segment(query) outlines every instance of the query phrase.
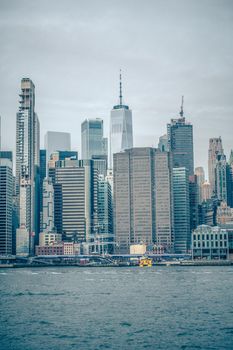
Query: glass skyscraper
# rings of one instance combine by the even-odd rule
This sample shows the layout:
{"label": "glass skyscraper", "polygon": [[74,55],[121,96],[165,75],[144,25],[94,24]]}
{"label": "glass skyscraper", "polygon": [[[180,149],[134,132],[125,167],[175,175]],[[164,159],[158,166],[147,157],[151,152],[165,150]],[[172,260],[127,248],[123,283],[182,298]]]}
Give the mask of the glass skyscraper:
{"label": "glass skyscraper", "polygon": [[95,118],[97,119],[87,119],[82,123],[81,128],[82,150],[82,159],[92,159],[93,156],[100,156],[104,155],[107,151],[106,150],[106,140],[103,136],[103,120],[99,118]]}
{"label": "glass skyscraper", "polygon": [[133,147],[133,140],[132,117],[132,112],[127,105],[123,104],[122,99],[122,94],[121,73],[120,76],[120,89],[119,104],[114,106],[111,111],[110,122],[110,169],[113,165],[113,154],[129,149]]}

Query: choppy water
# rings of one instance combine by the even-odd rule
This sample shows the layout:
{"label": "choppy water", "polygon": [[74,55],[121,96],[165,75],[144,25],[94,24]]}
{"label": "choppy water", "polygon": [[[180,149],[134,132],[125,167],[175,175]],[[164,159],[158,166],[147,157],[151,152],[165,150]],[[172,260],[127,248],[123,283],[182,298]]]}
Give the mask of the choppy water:
{"label": "choppy water", "polygon": [[164,349],[168,350],[181,349],[233,349],[233,267],[171,267],[135,268],[44,268],[0,270],[0,350],[61,350],[79,349],[83,350],[112,349]]}

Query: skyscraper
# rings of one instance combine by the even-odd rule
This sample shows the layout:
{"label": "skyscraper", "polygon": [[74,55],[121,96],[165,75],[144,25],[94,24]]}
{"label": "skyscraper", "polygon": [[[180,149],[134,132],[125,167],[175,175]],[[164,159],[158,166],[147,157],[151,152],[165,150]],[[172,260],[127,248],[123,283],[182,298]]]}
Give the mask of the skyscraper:
{"label": "skyscraper", "polygon": [[70,133],[65,132],[61,132],[49,131],[45,134],[44,145],[47,154],[47,158],[46,167],[47,165],[51,154],[56,151],[70,151],[71,149],[71,137]]}
{"label": "skyscraper", "polygon": [[110,169],[113,165],[113,154],[129,149],[133,147],[133,139],[132,116],[132,112],[127,105],[123,104],[122,94],[122,90],[121,73],[120,74],[120,87],[119,104],[114,106],[111,111],[110,122]]}
{"label": "skyscraper", "polygon": [[203,167],[196,167],[195,170],[195,174],[197,178],[197,183],[198,199],[198,204],[201,204],[202,202],[202,186],[205,181],[205,173]]}
{"label": "skyscraper", "polygon": [[174,205],[174,222],[175,236],[174,238],[175,252],[180,253],[186,253],[190,248],[191,237],[190,224],[190,209],[189,186],[189,182],[188,171],[186,167],[179,168],[173,168],[173,183]]}
{"label": "skyscraper", "polygon": [[227,169],[226,156],[223,154],[219,154],[216,156],[215,175],[216,196],[218,200],[223,200],[227,202]]}
{"label": "skyscraper", "polygon": [[222,154],[224,153],[222,144],[222,140],[220,136],[219,138],[210,138],[209,141],[208,160],[208,167],[209,179],[211,196],[215,196],[216,194],[216,161],[217,155]]}
{"label": "skyscraper", "polygon": [[97,119],[86,119],[81,125],[81,129],[82,151],[82,159],[92,159],[93,156],[98,156],[107,155],[106,142],[106,138],[103,137],[103,120],[99,118],[95,118]]}
{"label": "skyscraper", "polygon": [[8,159],[0,159],[0,255],[5,255],[12,254],[12,210],[13,188],[12,162]]}
{"label": "skyscraper", "polygon": [[194,165],[193,142],[193,126],[189,123],[187,123],[184,116],[183,107],[183,97],[182,102],[180,114],[180,118],[176,119],[171,119],[171,123],[167,125],[168,143],[169,150],[172,152],[173,164],[173,168],[180,167],[185,167],[188,171],[188,175],[194,175]]}
{"label": "skyscraper", "polygon": [[29,236],[30,251],[33,255],[34,245],[34,237],[38,228],[38,224],[39,208],[37,208],[37,196],[38,190],[37,186],[38,182],[36,179],[38,174],[39,160],[39,121],[34,109],[35,107],[35,87],[32,81],[28,78],[23,78],[21,81],[20,106],[16,118],[16,192],[19,196],[20,208],[20,228],[24,230],[24,235],[26,231]]}
{"label": "skyscraper", "polygon": [[170,155],[166,152],[161,152],[153,148],[146,147],[144,148],[134,148],[113,155],[114,163],[113,171],[114,201],[114,222],[116,243],[117,243],[116,249],[122,253],[129,253],[130,244],[143,243],[147,245],[155,243],[162,244],[166,249],[171,249],[173,244],[173,224],[172,201],[172,184]]}

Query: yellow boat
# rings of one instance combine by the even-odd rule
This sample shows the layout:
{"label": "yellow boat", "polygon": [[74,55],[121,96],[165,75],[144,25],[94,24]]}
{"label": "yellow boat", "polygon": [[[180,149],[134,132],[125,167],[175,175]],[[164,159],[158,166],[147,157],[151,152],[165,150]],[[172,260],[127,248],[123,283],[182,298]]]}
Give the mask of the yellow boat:
{"label": "yellow boat", "polygon": [[142,267],[151,267],[152,265],[152,259],[147,257],[143,257],[140,259],[139,266]]}

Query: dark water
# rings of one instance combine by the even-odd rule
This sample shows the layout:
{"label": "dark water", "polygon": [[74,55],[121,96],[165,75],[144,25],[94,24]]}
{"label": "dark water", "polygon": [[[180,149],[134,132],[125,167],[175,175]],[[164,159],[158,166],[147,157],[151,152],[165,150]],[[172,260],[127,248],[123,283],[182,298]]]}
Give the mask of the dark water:
{"label": "dark water", "polygon": [[0,270],[0,350],[29,350],[92,349],[172,349],[233,349],[233,267],[171,267],[135,268],[70,268],[18,269]]}

